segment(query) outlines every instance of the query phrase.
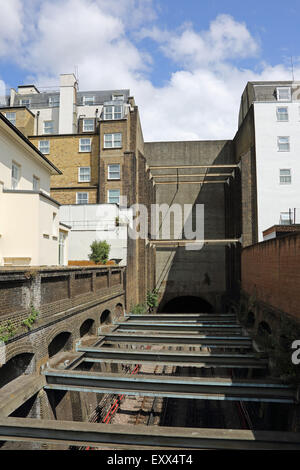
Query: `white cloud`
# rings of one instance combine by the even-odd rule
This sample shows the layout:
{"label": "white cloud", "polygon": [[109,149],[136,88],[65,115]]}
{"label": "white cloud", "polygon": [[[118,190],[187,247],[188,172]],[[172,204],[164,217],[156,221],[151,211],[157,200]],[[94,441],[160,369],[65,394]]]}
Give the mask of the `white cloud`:
{"label": "white cloud", "polygon": [[22,21],[23,19],[23,13],[22,4],[21,0],[0,0],[0,12],[1,10],[0,19],[0,57],[7,56],[11,54],[20,43],[23,31]]}
{"label": "white cloud", "polygon": [[155,27],[150,30],[144,29],[140,32],[139,37],[149,37],[162,44],[161,48],[166,56],[178,63],[184,65],[188,68],[196,68],[200,66],[221,62],[229,59],[249,57],[257,54],[259,49],[259,45],[250,34],[245,24],[236,22],[230,15],[218,15],[215,20],[211,22],[210,27],[208,31],[196,32],[190,24],[183,25],[179,33],[165,31],[161,31]]}
{"label": "white cloud", "polygon": [[[219,15],[209,26],[208,31],[196,31],[191,24],[185,24],[177,31],[162,31],[156,27],[146,29],[147,24],[156,18],[152,0],[48,0],[41,3],[37,0],[28,0],[25,18],[32,17],[32,21],[27,21],[24,30],[19,26],[17,37],[24,39],[13,59],[28,70],[30,80],[44,86],[58,84],[58,74],[74,72],[75,65],[79,68],[80,90],[99,89],[130,88],[139,106],[145,140],[223,139],[232,138],[237,128],[237,118],[241,94],[248,80],[271,80],[290,79],[290,73],[284,65],[272,67],[264,63],[257,63],[257,71],[238,68],[237,60],[259,55],[259,43],[250,33],[245,24],[236,21],[229,15]],[[149,79],[153,58],[134,42],[132,32],[136,32],[140,38],[149,37],[156,41],[161,52],[176,64],[176,69],[162,87],[154,86]],[[0,38],[11,38],[9,27],[5,35],[0,33]],[[20,0],[12,0],[18,5],[21,19]]]}

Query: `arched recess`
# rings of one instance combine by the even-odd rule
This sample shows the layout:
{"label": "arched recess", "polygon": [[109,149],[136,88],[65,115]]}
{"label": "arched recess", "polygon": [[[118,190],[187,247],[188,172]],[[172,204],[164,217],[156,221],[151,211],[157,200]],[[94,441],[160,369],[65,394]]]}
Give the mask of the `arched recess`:
{"label": "arched recess", "polygon": [[105,310],[101,313],[100,320],[100,324],[103,325],[111,324],[112,323],[112,319],[111,312],[109,310]]}
{"label": "arched recess", "polygon": [[22,353],[17,355],[16,355],[10,359],[7,363],[2,366],[0,370],[0,388],[4,386],[13,380],[24,374],[30,374],[34,372],[35,361],[35,357],[33,353]]}
{"label": "arched recess", "polygon": [[115,306],[114,313],[114,317],[116,320],[120,319],[124,316],[124,312],[123,305],[120,303],[119,303]]}
{"label": "arched recess", "polygon": [[272,334],[272,331],[268,323],[264,321],[261,321],[258,327],[258,334],[261,336],[268,336]]}
{"label": "arched recess", "polygon": [[173,299],[166,303],[163,307],[159,309],[160,312],[169,313],[212,313],[213,309],[212,305],[201,297],[191,296],[181,296]]}
{"label": "arched recess", "polygon": [[63,351],[70,351],[72,348],[72,336],[70,332],[65,331],[58,334],[54,337],[48,346],[48,352],[49,358],[51,358],[56,354]]}
{"label": "arched recess", "polygon": [[254,312],[250,311],[249,311],[247,316],[246,325],[247,327],[252,328],[254,327],[255,323],[255,316]]}
{"label": "arched recess", "polygon": [[87,319],[81,324],[80,329],[80,338],[87,335],[94,335],[95,333],[95,321],[92,319]]}

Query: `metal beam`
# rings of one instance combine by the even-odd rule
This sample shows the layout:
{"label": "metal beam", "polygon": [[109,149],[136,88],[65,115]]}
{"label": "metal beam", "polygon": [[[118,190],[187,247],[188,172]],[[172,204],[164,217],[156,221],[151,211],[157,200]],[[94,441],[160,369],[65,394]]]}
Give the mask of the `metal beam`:
{"label": "metal beam", "polygon": [[240,239],[215,239],[195,240],[191,240],[177,239],[179,240],[172,239],[168,240],[162,239],[150,239],[151,243],[156,244],[175,244],[180,246],[182,245],[183,246],[187,244],[206,244],[210,243],[215,244],[221,243],[219,244],[240,243]]}
{"label": "metal beam", "polygon": [[40,442],[82,446],[102,446],[123,449],[133,448],[131,449],[171,448],[180,449],[184,448],[191,449],[222,449],[245,450],[249,449],[264,450],[300,450],[300,433],[292,433],[262,431],[211,429],[166,427],[136,425],[131,427],[126,425],[110,425],[95,423],[85,423],[65,421],[31,419],[27,418],[7,418],[0,420],[0,439],[5,441]]}
{"label": "metal beam", "polygon": [[185,184],[225,184],[226,182],[226,180],[214,181],[208,181],[200,180],[198,181],[170,181],[166,182],[156,181],[155,184],[158,185],[165,185],[178,184],[176,185]]}
{"label": "metal beam", "polygon": [[175,332],[191,332],[195,334],[206,332],[214,336],[218,334],[218,333],[223,336],[233,334],[237,334],[241,335],[243,329],[239,326],[225,325],[207,324],[209,325],[197,324],[169,323],[157,322],[159,323],[151,322],[115,322],[114,324],[118,326],[117,332],[121,332],[122,330],[131,331],[143,330]]}
{"label": "metal beam", "polygon": [[199,168],[235,168],[240,166],[237,164],[216,164],[214,165],[182,165],[162,166],[150,166],[149,168],[152,172],[152,170],[167,169],[180,169]]}
{"label": "metal beam", "polygon": [[[182,177],[223,177],[227,176],[228,177],[232,176],[232,173],[207,173],[209,174],[204,173],[202,174],[180,174],[177,176]],[[175,177],[178,175],[174,174],[156,174],[158,175],[153,175],[153,178],[164,178]]]}
{"label": "metal beam", "polygon": [[240,401],[284,403],[296,403],[296,390],[290,386],[275,382],[248,380],[236,380],[220,378],[176,377],[172,376],[144,375],[126,376],[122,374],[69,371],[49,370],[44,372],[47,381],[46,390],[60,390],[82,392],[90,392],[104,394],[113,394],[120,393],[133,396],[166,397],[170,398],[230,401]]}
{"label": "metal beam", "polygon": [[221,320],[227,321],[232,320],[230,321],[236,320],[236,315],[232,314],[213,314],[205,313],[185,314],[187,313],[179,314],[167,314],[164,313],[160,314],[145,314],[147,315],[131,314],[125,316],[125,321],[133,321],[131,320],[144,321],[148,320],[151,321],[165,321],[165,320],[174,322],[175,321],[187,322],[192,321],[214,321],[212,320],[219,321],[223,321]]}
{"label": "metal beam", "polygon": [[258,359],[256,354],[219,354],[199,352],[188,353],[176,351],[153,351],[118,349],[106,348],[82,347],[78,346],[76,351],[85,353],[82,359],[86,362],[100,362],[137,364],[148,363],[171,365],[182,367],[213,367],[236,368],[266,368],[268,361],[267,359]]}
{"label": "metal beam", "polygon": [[248,337],[213,337],[199,336],[169,335],[146,335],[129,334],[131,335],[123,334],[113,333],[104,335],[103,342],[110,341],[108,342],[120,343],[124,342],[129,343],[158,344],[169,344],[187,346],[208,346],[211,348],[244,348],[249,349],[252,345],[252,340]]}
{"label": "metal beam", "polygon": [[1,389],[0,394],[0,417],[8,416],[12,413],[22,405],[33,396],[41,390],[46,383],[45,377],[41,376],[29,375],[22,375],[12,381]]}

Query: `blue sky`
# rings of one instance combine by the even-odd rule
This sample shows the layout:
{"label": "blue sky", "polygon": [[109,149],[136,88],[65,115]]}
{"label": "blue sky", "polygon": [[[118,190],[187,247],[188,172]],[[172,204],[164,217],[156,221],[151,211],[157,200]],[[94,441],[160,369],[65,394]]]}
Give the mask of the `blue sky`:
{"label": "blue sky", "polygon": [[0,79],[7,89],[23,83],[34,83],[40,86],[54,86],[59,84],[59,74],[73,72],[76,64],[79,69],[79,89],[96,89],[129,88],[140,106],[145,140],[161,140],[230,138],[235,134],[240,95],[248,80],[291,79],[290,55],[294,57],[295,79],[300,79],[300,69],[298,57],[300,3],[294,0],[286,2],[254,0],[248,3],[234,0],[51,0],[0,0],[1,13],[0,22]]}

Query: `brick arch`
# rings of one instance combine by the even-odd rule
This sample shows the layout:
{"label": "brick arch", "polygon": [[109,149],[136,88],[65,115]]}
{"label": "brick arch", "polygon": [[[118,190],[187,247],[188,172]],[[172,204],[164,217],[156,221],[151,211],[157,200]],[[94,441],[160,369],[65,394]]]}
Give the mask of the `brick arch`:
{"label": "brick arch", "polygon": [[111,309],[105,308],[101,313],[99,319],[100,326],[110,324],[112,324],[113,318],[112,314]]}
{"label": "brick arch", "polygon": [[66,326],[56,326],[58,327],[54,327],[48,335],[46,335],[45,339],[47,347],[49,346],[49,345],[58,334],[63,333],[70,333],[71,335],[72,341],[73,339],[73,332]]}
{"label": "brick arch", "polygon": [[[79,336],[82,337],[88,332],[89,334],[94,335],[96,332],[96,320],[90,316],[79,322]],[[88,331],[86,332],[84,331],[88,328]],[[84,326],[85,324],[86,328],[84,328]]]}
{"label": "brick arch", "polygon": [[6,356],[6,361],[8,361],[18,355],[23,354],[29,353],[34,355],[34,361],[36,361],[36,352],[29,341],[23,342],[25,341],[21,341],[20,343],[17,342],[10,345],[10,344],[7,345],[5,354]]}

